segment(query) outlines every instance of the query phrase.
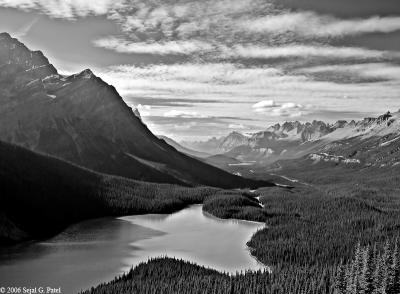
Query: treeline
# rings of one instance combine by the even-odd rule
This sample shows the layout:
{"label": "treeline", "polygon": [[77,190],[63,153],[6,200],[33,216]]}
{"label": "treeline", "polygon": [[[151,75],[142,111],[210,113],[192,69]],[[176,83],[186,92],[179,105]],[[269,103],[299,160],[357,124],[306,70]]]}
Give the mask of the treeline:
{"label": "treeline", "polygon": [[[389,177],[378,177],[370,180],[355,176],[350,180],[342,182],[334,182],[318,184],[314,182],[313,186],[299,185],[293,189],[269,188],[257,190],[265,207],[260,207],[252,194],[221,191],[206,197],[204,203],[204,210],[222,218],[264,219],[268,227],[257,232],[248,243],[253,255],[272,269],[272,273],[264,272],[248,272],[230,276],[226,274],[208,270],[186,262],[167,259],[152,260],[146,264],[142,264],[115,281],[100,286],[84,293],[103,293],[107,294],[120,293],[275,293],[361,294],[372,293],[400,293],[395,282],[399,280],[398,271],[394,270],[398,265],[398,245],[392,241],[400,232],[400,196],[398,192],[398,174],[394,173]],[[366,291],[361,285],[366,279],[370,285],[377,285],[372,292]],[[365,271],[365,264],[369,266],[369,271]]]}
{"label": "treeline", "polygon": [[217,217],[224,219],[238,219],[251,221],[266,222],[266,214],[263,210],[259,202],[255,198],[256,194],[237,191],[220,191],[208,197],[204,200],[203,211],[207,212]]}
{"label": "treeline", "polygon": [[200,203],[207,197],[219,191],[221,189],[205,187],[190,188],[167,184],[158,184],[141,182],[97,173],[52,157],[35,153],[20,147],[0,142],[0,244],[11,243],[30,238],[45,238],[57,233],[70,224],[89,218],[118,215],[149,213],[167,213],[175,211],[194,203]]}
{"label": "treeline", "polygon": [[169,258],[150,259],[147,263],[142,263],[109,283],[105,283],[81,293],[90,294],[179,293],[229,294],[233,293],[248,294],[296,294],[300,293],[309,294],[317,293],[334,294],[400,294],[400,244],[399,239],[388,239],[382,247],[380,243],[364,247],[358,244],[352,257],[347,263],[336,266],[325,266],[321,265],[304,267],[277,265],[271,273],[267,270],[242,272],[231,275],[196,265],[186,261]]}
{"label": "treeline", "polygon": [[361,247],[358,243],[353,259],[348,263],[339,267],[335,285],[336,294],[396,294],[400,293],[400,243],[398,238],[393,241],[387,241],[384,246],[383,250],[378,250],[376,246]]}
{"label": "treeline", "polygon": [[336,273],[328,268],[311,267],[307,268],[278,268],[271,275],[268,271],[246,272],[242,272],[235,275],[230,275],[196,265],[186,261],[168,258],[161,258],[157,259],[152,259],[145,263],[140,264],[125,274],[108,283],[105,283],[84,292],[82,294],[132,294],[136,293],[145,294],[155,293],[184,294],[258,294],[292,294],[303,293],[311,294],[324,293],[333,294]]}
{"label": "treeline", "polygon": [[342,260],[347,261],[353,256],[355,246],[359,243],[364,246],[382,242],[400,233],[400,199],[397,188],[364,185],[358,182],[340,184],[338,183],[311,187],[302,185],[290,190],[285,190],[277,188],[264,189],[260,191],[266,217],[266,228],[257,232],[247,244],[253,249],[252,253],[265,264],[272,265],[281,263],[290,266],[330,265],[335,266]]}

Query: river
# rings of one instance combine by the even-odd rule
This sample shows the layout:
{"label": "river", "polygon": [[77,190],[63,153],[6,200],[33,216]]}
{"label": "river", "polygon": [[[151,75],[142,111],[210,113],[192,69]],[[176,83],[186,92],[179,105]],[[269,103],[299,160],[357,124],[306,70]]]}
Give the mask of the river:
{"label": "river", "polygon": [[192,261],[205,266],[232,273],[237,271],[249,269],[255,270],[266,268],[251,256],[246,243],[257,230],[263,228],[264,224],[234,220],[222,220],[202,212],[202,205],[194,205],[173,214],[157,215],[153,214],[89,220],[72,226],[60,234],[46,241],[20,245],[0,250],[0,286],[5,287],[11,286],[23,287],[61,287],[63,294],[76,293],[82,289],[86,289],[111,279],[150,257],[165,256],[181,258]]}

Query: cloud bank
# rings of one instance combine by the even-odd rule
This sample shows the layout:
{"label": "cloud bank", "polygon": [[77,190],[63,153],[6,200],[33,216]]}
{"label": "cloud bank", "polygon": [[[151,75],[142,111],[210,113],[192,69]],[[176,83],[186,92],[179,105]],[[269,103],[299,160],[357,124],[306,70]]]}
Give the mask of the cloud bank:
{"label": "cloud bank", "polygon": [[24,10],[36,10],[55,18],[60,18],[73,19],[77,17],[84,17],[90,15],[105,15],[123,7],[124,0],[98,0],[94,1],[80,0],[67,0],[63,1],[51,0],[0,0],[0,6],[4,7],[17,8]]}
{"label": "cloud bank", "polygon": [[376,16],[363,19],[358,18],[354,19],[340,19],[327,15],[319,15],[313,12],[306,11],[304,12],[287,12],[275,15],[270,15],[260,18],[244,21],[238,24],[242,29],[258,33],[284,34],[290,32],[304,36],[311,37],[339,37],[365,34],[372,33],[390,33],[400,30],[400,17],[396,16],[390,17],[391,16],[384,17]]}
{"label": "cloud bank", "polygon": [[290,102],[283,103],[281,104],[277,103],[273,100],[265,100],[258,102],[252,106],[254,112],[263,114],[265,115],[283,117],[288,117],[292,118],[295,117],[299,117],[305,114],[305,113],[313,108],[311,105],[305,106],[296,103]]}
{"label": "cloud bank", "polygon": [[[390,11],[381,15],[342,18],[333,15],[316,13],[311,7],[306,11],[293,11],[282,5],[275,5],[275,1],[253,0],[206,0],[202,1],[182,0],[170,1],[148,0],[106,0],[92,1],[74,0],[62,1],[40,0],[0,0],[0,7],[10,7],[47,15],[53,20],[62,18],[71,22],[81,18],[93,16],[116,25],[117,30],[95,36],[90,42],[96,52],[112,57],[122,63],[94,70],[107,82],[114,85],[130,105],[137,106],[145,121],[158,133],[173,133],[188,137],[191,132],[218,135],[230,129],[260,128],[270,123],[295,118],[300,120],[315,119],[339,119],[344,114],[369,113],[372,109],[377,112],[397,109],[400,90],[400,51],[386,48],[381,40],[395,40],[400,31],[400,15],[391,15]],[[35,23],[31,22],[20,29],[21,35],[26,34]]]}

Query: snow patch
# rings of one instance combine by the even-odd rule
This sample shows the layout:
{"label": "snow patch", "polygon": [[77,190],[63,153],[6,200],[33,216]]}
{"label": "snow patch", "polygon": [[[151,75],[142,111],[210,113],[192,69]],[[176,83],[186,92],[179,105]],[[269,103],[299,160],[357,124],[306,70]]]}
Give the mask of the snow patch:
{"label": "snow patch", "polygon": [[397,137],[393,139],[380,144],[381,147],[387,146],[396,141],[399,139],[400,139],[400,137]]}
{"label": "snow patch", "polygon": [[228,166],[250,166],[256,164],[253,162],[244,162],[242,163],[236,163],[228,164]]}
{"label": "snow patch", "polygon": [[309,155],[309,159],[313,160],[315,164],[321,161],[327,162],[331,162],[349,164],[359,164],[361,163],[359,159],[345,158],[344,156],[340,156],[332,155],[326,153],[322,153],[318,154],[314,153]]}

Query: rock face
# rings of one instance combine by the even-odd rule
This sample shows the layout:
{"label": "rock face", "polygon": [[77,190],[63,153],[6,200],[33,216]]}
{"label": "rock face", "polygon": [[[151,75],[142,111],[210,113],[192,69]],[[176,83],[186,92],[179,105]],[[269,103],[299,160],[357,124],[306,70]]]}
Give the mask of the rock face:
{"label": "rock face", "polygon": [[366,118],[357,122],[340,120],[333,124],[317,121],[303,123],[296,121],[272,125],[264,131],[249,135],[245,135],[234,132],[223,138],[210,140],[209,142],[193,143],[192,148],[196,150],[196,145],[201,146],[211,145],[218,142],[218,146],[214,148],[214,153],[224,154],[224,156],[242,161],[254,161],[260,164],[269,164],[281,159],[295,159],[306,155],[315,162],[335,162],[347,164],[360,164],[364,162],[370,166],[381,166],[400,165],[400,146],[400,112],[392,113],[388,112],[378,117]]}
{"label": "rock face", "polygon": [[221,152],[227,152],[238,146],[249,145],[250,142],[249,137],[237,132],[232,132],[226,137],[222,140],[218,147]]}
{"label": "rock face", "polygon": [[196,150],[207,150],[215,154],[224,154],[230,158],[235,158],[242,161],[256,161],[260,163],[267,163],[285,157],[289,157],[302,151],[304,147],[309,146],[306,143],[318,141],[322,137],[334,131],[336,127],[332,126],[321,121],[314,121],[310,123],[303,123],[296,121],[294,122],[286,122],[282,124],[276,124],[269,127],[264,131],[248,135],[244,135],[237,132],[231,132],[228,136],[217,139],[214,138],[205,142],[192,142],[189,146]]}
{"label": "rock face", "polygon": [[320,138],[316,145],[302,156],[288,160],[282,160],[274,164],[272,167],[278,167],[282,170],[302,170],[323,172],[324,168],[346,168],[355,171],[365,171],[372,170],[374,175],[378,175],[380,170],[397,173],[400,166],[400,112],[392,113],[388,112],[380,116],[368,118],[359,121],[343,122],[332,132]]}
{"label": "rock face", "polygon": [[250,186],[256,183],[232,175],[180,153],[163,141],[154,136],[141,121],[139,117],[124,102],[114,87],[105,83],[88,69],[70,76],[61,76],[40,51],[33,52],[17,40],[4,33],[0,37],[0,139],[12,143],[40,152],[50,154],[97,171],[146,181],[176,183],[192,185],[198,184],[223,187]]}

